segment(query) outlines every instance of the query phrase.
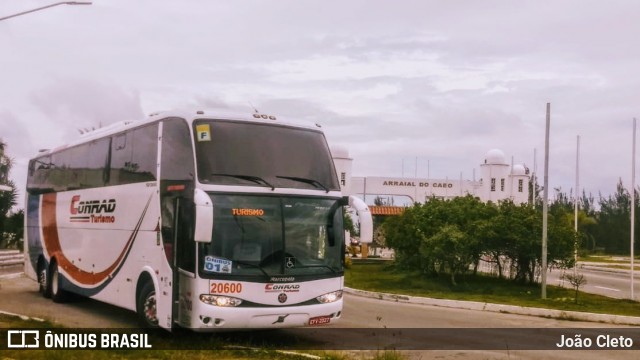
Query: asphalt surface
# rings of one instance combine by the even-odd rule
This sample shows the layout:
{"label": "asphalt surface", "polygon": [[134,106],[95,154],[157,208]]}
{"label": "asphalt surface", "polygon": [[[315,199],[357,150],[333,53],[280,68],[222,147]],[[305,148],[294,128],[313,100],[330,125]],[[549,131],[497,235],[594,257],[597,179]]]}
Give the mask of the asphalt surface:
{"label": "asphalt surface", "polygon": [[[629,269],[625,269],[613,268],[601,263],[580,263],[576,273],[584,275],[587,283],[580,287],[580,291],[620,299],[631,299],[631,278]],[[561,278],[563,274],[574,274],[572,269],[563,270],[554,269],[548,273],[547,284],[552,285],[559,286],[567,288],[571,288],[571,284],[566,280]],[[636,301],[640,300],[640,271],[634,272],[634,297]]]}

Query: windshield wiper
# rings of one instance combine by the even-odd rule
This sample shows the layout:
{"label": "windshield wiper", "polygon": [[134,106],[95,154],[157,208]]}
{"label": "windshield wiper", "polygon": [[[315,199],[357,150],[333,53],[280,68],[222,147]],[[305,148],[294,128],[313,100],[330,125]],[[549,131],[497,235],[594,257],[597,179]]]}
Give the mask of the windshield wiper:
{"label": "windshield wiper", "polygon": [[230,260],[238,265],[241,265],[259,269],[265,276],[270,277],[271,277],[260,265],[252,264],[252,263],[235,260]]}
{"label": "windshield wiper", "polygon": [[255,183],[260,184],[266,185],[272,189],[273,190],[276,188],[271,184],[262,178],[257,176],[249,175],[230,174],[218,173],[213,173],[210,175],[215,176],[221,176],[238,178],[239,179],[251,181]]}
{"label": "windshield wiper", "polygon": [[308,265],[300,264],[303,266],[296,266],[296,268],[326,268],[330,270],[334,273],[337,273],[337,271],[333,268],[327,265]]}
{"label": "windshield wiper", "polygon": [[316,180],[312,179],[298,177],[282,176],[276,176],[276,178],[279,178],[288,179],[305,183],[312,185],[318,188],[320,188],[324,190],[328,193],[330,190],[324,185],[320,182]]}

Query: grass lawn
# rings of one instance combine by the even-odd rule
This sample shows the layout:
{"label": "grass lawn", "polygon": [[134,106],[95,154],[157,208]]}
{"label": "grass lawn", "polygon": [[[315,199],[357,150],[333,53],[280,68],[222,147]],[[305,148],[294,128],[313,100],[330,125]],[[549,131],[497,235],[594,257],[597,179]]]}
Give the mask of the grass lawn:
{"label": "grass lawn", "polygon": [[540,299],[540,285],[522,285],[506,280],[484,275],[469,275],[456,278],[458,286],[451,286],[448,275],[435,278],[429,278],[417,272],[408,272],[397,269],[393,264],[354,264],[351,268],[345,271],[345,285],[352,288],[364,290],[443,299],[473,301],[562,310],[633,316],[640,316],[640,303],[629,300],[612,299],[607,297],[580,292],[578,296],[578,304],[574,302],[574,290],[547,285],[547,300]]}

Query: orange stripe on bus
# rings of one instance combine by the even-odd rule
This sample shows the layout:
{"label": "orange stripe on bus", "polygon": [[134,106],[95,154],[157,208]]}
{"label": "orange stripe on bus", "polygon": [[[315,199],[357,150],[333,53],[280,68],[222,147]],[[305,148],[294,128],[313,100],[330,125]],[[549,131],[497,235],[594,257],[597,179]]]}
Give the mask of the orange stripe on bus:
{"label": "orange stripe on bus", "polygon": [[118,266],[123,260],[137,233],[138,227],[134,230],[117,259],[107,268],[99,272],[88,272],[79,268],[68,259],[61,248],[56,217],[56,193],[43,194],[42,207],[42,220],[44,243],[48,253],[51,258],[55,257],[58,264],[72,279],[84,285],[97,285],[106,279]]}

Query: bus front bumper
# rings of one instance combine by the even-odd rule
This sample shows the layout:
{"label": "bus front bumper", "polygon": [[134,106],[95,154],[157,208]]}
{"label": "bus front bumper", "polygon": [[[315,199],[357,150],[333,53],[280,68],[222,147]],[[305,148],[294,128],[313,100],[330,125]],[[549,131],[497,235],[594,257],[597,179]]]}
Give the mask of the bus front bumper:
{"label": "bus front bumper", "polygon": [[181,322],[181,326],[185,326],[197,331],[208,331],[242,329],[259,329],[316,326],[332,323],[338,320],[342,314],[343,300],[341,299],[332,303],[312,305],[280,307],[220,307],[201,303],[195,306],[190,317],[190,323]]}

